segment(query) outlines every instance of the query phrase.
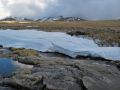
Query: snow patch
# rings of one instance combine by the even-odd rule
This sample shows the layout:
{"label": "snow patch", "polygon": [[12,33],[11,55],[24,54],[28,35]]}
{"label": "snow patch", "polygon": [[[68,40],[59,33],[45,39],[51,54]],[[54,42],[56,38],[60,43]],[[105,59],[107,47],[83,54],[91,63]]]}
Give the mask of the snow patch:
{"label": "snow patch", "polygon": [[37,50],[44,52],[57,52],[62,53],[74,58],[79,55],[84,56],[101,57],[106,59],[115,60],[120,60],[120,47],[100,47],[96,44],[95,44],[93,40],[90,39],[77,37],[71,36],[61,32],[48,32],[33,30],[0,30],[0,44],[5,45],[3,46],[12,47],[21,48],[21,47],[34,49]]}

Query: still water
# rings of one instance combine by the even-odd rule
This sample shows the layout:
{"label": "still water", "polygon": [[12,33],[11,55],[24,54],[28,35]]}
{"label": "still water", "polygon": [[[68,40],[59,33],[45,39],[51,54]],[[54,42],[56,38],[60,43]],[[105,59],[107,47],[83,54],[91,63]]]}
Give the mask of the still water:
{"label": "still water", "polygon": [[0,58],[0,76],[9,76],[18,68],[17,65],[16,65],[13,63],[14,61],[10,59],[6,58]]}

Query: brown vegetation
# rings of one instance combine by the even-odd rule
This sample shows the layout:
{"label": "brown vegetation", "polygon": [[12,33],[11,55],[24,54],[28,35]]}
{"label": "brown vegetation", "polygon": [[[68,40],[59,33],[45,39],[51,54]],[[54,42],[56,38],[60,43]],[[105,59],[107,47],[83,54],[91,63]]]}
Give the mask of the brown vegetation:
{"label": "brown vegetation", "polygon": [[1,20],[0,24],[0,28],[3,29],[35,29],[47,31],[55,31],[66,32],[72,35],[78,35],[82,34],[87,35],[94,38],[95,39],[100,39],[102,41],[101,44],[107,43],[113,45],[117,43],[119,47],[120,45],[120,21],[118,20],[114,21],[116,20],[107,20],[105,21],[87,21],[71,22],[60,21],[44,22],[33,21],[25,22],[27,21],[21,22],[14,21],[8,22],[2,22]]}
{"label": "brown vegetation", "polygon": [[1,20],[0,24],[0,28],[5,28],[3,29],[12,28],[19,29],[32,28],[43,29],[52,30],[56,31],[54,30],[65,30],[65,29],[69,30],[74,29],[72,30],[83,29],[110,29],[119,30],[120,28],[120,21],[87,21],[73,22],[69,22],[57,21],[53,22],[55,21],[51,22],[36,22],[34,21],[30,22],[32,21],[28,22],[23,22],[11,21],[11,23],[9,22],[2,22]]}

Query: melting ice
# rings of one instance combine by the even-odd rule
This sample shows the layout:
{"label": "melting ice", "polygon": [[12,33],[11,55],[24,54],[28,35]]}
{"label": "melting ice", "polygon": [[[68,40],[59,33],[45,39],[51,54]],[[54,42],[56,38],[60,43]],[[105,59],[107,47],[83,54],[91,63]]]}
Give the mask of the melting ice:
{"label": "melting ice", "polygon": [[8,47],[12,47],[21,48],[21,47],[34,49],[43,52],[57,52],[65,54],[70,56],[74,58],[79,55],[85,56],[89,56],[87,55],[94,57],[101,57],[106,59],[115,60],[120,60],[120,47],[100,47],[96,44],[95,44],[93,40],[85,38],[75,37],[65,34],[67,33],[57,32],[48,32],[33,30],[0,30],[0,44]]}

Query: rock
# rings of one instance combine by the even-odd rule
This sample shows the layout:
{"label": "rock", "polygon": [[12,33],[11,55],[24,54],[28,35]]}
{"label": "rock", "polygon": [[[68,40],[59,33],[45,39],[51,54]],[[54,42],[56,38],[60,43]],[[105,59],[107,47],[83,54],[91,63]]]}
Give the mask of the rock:
{"label": "rock", "polygon": [[[102,90],[100,89],[107,90],[119,90],[120,86],[119,87],[120,83],[119,81],[120,79],[120,72],[115,66],[107,64],[106,63],[105,61],[87,60],[73,60],[75,61],[68,59],[55,59],[49,58],[50,60],[45,59],[41,58],[33,59],[32,58],[31,56],[31,60],[29,56],[29,59],[27,59],[27,61],[30,60],[32,63],[32,59],[34,62],[34,64],[38,64],[33,68],[32,67],[31,73],[28,74],[28,76],[37,77],[42,76],[44,77],[43,82],[45,90]],[[24,76],[24,74],[18,74],[18,76]],[[14,78],[16,76],[15,74]],[[33,86],[34,88],[34,85]]]}
{"label": "rock", "polygon": [[0,45],[0,48],[3,48],[3,45]]}
{"label": "rock", "polygon": [[16,90],[18,89],[13,89],[13,88],[0,86],[0,90]]}
{"label": "rock", "polygon": [[116,66],[116,65],[120,65],[118,61],[113,61],[115,62],[110,61],[100,60],[74,59],[61,57],[53,56],[55,57],[41,55],[39,56],[21,56],[18,58],[16,58],[17,61],[24,64],[32,65],[35,67],[28,69],[26,69],[22,68],[22,69],[17,71],[10,77],[1,79],[1,83],[0,88],[9,88],[8,90],[11,88],[15,89],[16,90],[57,90],[119,90],[120,88],[120,71]]}
{"label": "rock", "polygon": [[18,62],[29,65],[35,65],[39,64],[39,58],[37,57],[24,57],[22,58],[20,57],[16,59]]}
{"label": "rock", "polygon": [[7,49],[0,49],[0,54],[4,54],[5,55],[10,54],[10,51]]}
{"label": "rock", "polygon": [[72,36],[76,36],[83,35],[87,35],[87,33],[82,31],[70,31],[72,32],[68,32],[66,33]]}
{"label": "rock", "polygon": [[108,62],[106,63],[111,64],[115,66],[120,70],[120,61],[110,61],[112,62]]}
{"label": "rock", "polygon": [[18,75],[17,77],[9,78],[11,79],[6,79],[3,81],[3,85],[6,85],[13,88],[19,90],[17,89],[24,90],[42,90],[46,87],[45,86],[43,83],[43,78],[44,77],[40,76],[35,77],[34,75],[30,75],[24,74],[22,75]]}

